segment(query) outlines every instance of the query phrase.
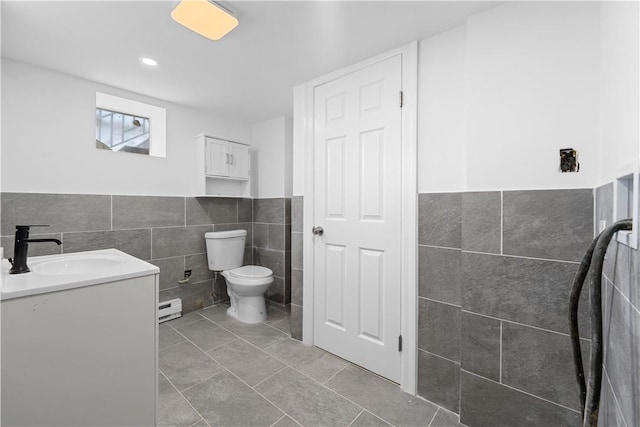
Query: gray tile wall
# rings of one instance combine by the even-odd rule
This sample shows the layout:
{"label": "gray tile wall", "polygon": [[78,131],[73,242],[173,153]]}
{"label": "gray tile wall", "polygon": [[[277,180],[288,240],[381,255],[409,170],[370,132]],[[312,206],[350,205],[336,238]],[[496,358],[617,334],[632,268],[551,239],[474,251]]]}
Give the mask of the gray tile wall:
{"label": "gray tile wall", "polygon": [[418,226],[419,285],[418,314],[418,394],[454,412],[459,414],[460,368],[461,274],[461,237],[462,193],[457,193],[418,194],[419,217]]}
{"label": "gray tile wall", "polygon": [[[29,256],[55,254],[109,248],[116,248],[160,267],[160,302],[179,297],[183,299],[183,314],[228,299],[224,279],[220,276],[214,285],[214,274],[208,269],[204,236],[205,232],[242,228],[248,231],[245,263],[252,263],[253,247],[252,226],[253,208],[251,199],[172,197],[105,195],[21,193],[1,193],[1,244],[5,251],[5,258],[13,255],[13,238],[16,224],[50,224],[48,228],[33,228],[32,237],[54,237],[64,241],[62,246],[46,243],[30,244]],[[193,270],[190,282],[181,286],[177,282],[182,278],[186,269]]]}
{"label": "gray tile wall", "polygon": [[303,289],[303,196],[294,196],[291,200],[291,256],[292,260],[291,264],[292,268],[291,273],[291,306],[290,329],[292,338],[302,340]]}
{"label": "gray tile wall", "polygon": [[[580,423],[579,405],[574,378],[566,312],[570,288],[577,266],[593,235],[593,191],[589,189],[575,190],[510,191],[427,194],[419,194],[419,320],[418,389],[420,395],[460,414],[462,423],[471,426],[496,425],[576,425]],[[581,301],[581,336],[589,337],[587,301]],[[588,358],[589,340],[584,338],[584,356]]]}
{"label": "gray tile wall", "polygon": [[[632,426],[640,425],[640,363],[640,252],[627,246],[612,242],[606,255],[603,278],[603,309],[604,357],[603,382],[600,406],[600,425],[615,426],[621,425]],[[596,221],[605,220],[609,226],[612,222],[613,183],[596,188]]]}
{"label": "gray tile wall", "polygon": [[253,228],[255,252],[254,257],[255,264],[267,267],[273,271],[274,281],[266,293],[266,298],[276,303],[283,305],[291,304],[291,282],[292,278],[291,267],[292,257],[291,247],[292,243],[291,224],[291,198],[268,198],[266,199],[253,199]]}

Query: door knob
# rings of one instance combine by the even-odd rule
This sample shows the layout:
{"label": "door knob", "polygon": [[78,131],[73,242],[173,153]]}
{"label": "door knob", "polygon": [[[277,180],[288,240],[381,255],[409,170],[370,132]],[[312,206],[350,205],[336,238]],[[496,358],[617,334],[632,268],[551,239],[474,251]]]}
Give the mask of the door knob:
{"label": "door knob", "polygon": [[312,229],[312,233],[315,235],[322,236],[324,231],[322,227],[320,226],[314,226]]}

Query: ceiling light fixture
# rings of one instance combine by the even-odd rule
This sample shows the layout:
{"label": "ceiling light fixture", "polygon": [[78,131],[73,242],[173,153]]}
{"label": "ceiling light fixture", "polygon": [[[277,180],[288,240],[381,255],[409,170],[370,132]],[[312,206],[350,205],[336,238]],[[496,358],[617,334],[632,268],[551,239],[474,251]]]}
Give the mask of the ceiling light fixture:
{"label": "ceiling light fixture", "polygon": [[155,60],[151,58],[147,57],[141,57],[140,60],[143,64],[151,67],[155,67],[158,66],[158,62]]}
{"label": "ceiling light fixture", "polygon": [[175,21],[189,29],[211,40],[219,40],[232,30],[239,24],[234,12],[223,6],[219,2],[215,2],[211,0],[181,0],[171,13],[171,16]]}

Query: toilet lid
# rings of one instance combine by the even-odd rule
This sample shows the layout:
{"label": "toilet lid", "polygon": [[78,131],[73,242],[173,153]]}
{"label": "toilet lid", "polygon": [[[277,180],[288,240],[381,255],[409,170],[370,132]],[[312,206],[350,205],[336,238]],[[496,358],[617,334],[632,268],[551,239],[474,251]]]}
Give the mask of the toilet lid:
{"label": "toilet lid", "polygon": [[234,269],[229,271],[230,275],[240,278],[259,278],[271,276],[274,273],[269,268],[258,266],[245,266]]}

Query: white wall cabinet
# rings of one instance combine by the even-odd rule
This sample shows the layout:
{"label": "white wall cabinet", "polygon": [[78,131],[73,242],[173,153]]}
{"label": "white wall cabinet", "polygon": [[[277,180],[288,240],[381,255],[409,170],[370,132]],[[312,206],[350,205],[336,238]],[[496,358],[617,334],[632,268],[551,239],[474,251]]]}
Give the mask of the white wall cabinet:
{"label": "white wall cabinet", "polygon": [[243,144],[207,137],[205,137],[205,175],[211,177],[223,177],[235,179],[249,179],[249,147]]}
{"label": "white wall cabinet", "polygon": [[201,134],[196,137],[196,196],[246,197],[250,197],[250,159],[249,146],[247,145]]}

